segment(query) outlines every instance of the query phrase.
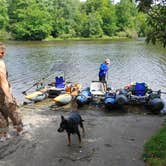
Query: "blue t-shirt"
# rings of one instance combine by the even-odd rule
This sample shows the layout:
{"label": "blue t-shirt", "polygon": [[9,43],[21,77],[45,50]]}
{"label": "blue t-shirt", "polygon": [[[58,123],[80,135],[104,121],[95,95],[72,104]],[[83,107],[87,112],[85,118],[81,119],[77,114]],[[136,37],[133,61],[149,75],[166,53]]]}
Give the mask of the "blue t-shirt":
{"label": "blue t-shirt", "polygon": [[108,71],[108,66],[104,63],[100,65],[99,73],[99,77],[101,77],[106,76],[106,75]]}

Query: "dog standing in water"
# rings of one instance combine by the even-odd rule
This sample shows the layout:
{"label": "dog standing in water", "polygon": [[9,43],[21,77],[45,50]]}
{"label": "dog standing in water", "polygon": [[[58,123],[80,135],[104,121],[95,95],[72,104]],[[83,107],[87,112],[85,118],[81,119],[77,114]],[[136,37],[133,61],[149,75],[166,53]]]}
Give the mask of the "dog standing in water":
{"label": "dog standing in water", "polygon": [[85,129],[84,131],[83,121],[84,121],[78,112],[74,111],[73,112],[72,111],[67,119],[65,118],[63,117],[65,116],[61,116],[61,121],[60,126],[57,131],[59,132],[63,132],[65,130],[67,132],[68,140],[68,144],[70,147],[71,143],[71,134],[77,134],[78,136],[78,138],[80,146],[81,146],[81,142],[82,142],[80,133],[79,129],[79,125],[82,129],[84,135]]}

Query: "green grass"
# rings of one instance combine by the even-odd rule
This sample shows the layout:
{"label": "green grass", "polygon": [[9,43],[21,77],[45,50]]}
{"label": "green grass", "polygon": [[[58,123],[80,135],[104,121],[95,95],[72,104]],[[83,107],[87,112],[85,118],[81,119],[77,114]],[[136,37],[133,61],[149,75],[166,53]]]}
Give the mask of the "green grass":
{"label": "green grass", "polygon": [[147,164],[147,166],[166,166],[166,122],[163,127],[153,136],[145,143],[144,148],[144,152],[143,157],[145,161]]}

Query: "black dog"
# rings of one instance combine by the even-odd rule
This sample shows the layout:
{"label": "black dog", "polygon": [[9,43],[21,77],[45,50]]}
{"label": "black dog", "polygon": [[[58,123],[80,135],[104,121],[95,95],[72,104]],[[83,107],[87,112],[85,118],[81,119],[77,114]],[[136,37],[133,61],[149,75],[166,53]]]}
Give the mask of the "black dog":
{"label": "black dog", "polygon": [[67,118],[69,119],[65,119],[64,116],[61,116],[61,121],[59,129],[56,131],[60,132],[64,132],[62,131],[66,130],[68,137],[68,145],[71,145],[71,137],[70,139],[71,134],[77,134],[78,136],[79,143],[81,146],[81,137],[79,129],[79,124],[82,129],[82,130],[84,134],[84,130],[83,121],[85,120],[83,120],[78,112],[71,112],[69,117]]}

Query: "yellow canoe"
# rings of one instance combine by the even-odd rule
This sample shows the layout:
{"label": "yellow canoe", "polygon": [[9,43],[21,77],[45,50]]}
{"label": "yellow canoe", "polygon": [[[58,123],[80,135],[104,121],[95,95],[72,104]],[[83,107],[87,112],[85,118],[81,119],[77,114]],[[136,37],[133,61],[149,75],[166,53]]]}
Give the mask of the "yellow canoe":
{"label": "yellow canoe", "polygon": [[25,96],[26,99],[37,102],[37,101],[41,101],[47,97],[48,97],[48,94],[46,93],[47,91],[46,87],[45,89],[43,89],[40,91],[36,91]]}
{"label": "yellow canoe", "polygon": [[35,97],[39,95],[42,95],[43,93],[39,91],[35,91],[37,92],[34,92],[25,96],[25,98],[30,100]]}
{"label": "yellow canoe", "polygon": [[69,94],[62,94],[58,96],[53,99],[54,102],[59,105],[64,105],[70,103],[72,99],[72,96]]}

